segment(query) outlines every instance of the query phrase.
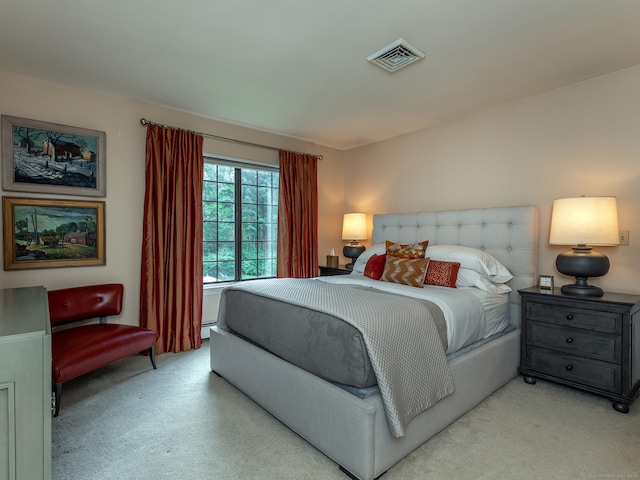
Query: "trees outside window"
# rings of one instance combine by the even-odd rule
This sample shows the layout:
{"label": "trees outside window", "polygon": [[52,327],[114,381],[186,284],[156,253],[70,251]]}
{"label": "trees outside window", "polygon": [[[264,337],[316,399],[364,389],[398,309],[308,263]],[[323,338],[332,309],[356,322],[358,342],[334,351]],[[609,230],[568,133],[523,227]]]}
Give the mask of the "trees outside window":
{"label": "trees outside window", "polygon": [[277,168],[238,164],[223,160],[205,157],[203,195],[203,244],[204,284],[276,277],[278,189],[279,175]]}

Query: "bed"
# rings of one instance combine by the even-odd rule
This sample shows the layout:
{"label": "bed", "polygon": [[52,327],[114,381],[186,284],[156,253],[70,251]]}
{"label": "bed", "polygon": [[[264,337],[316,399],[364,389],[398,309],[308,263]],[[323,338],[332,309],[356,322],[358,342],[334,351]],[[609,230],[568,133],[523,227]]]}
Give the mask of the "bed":
{"label": "bed", "polygon": [[[326,380],[275,355],[243,337],[233,333],[222,324],[212,327],[210,341],[211,369],[235,386],[298,434],[337,463],[348,476],[364,480],[377,478],[416,448],[457,419],[517,375],[520,343],[520,315],[518,289],[535,285],[537,277],[537,253],[538,211],[536,206],[519,206],[436,212],[374,215],[372,245],[380,245],[387,241],[413,243],[428,240],[430,246],[459,245],[485,252],[496,258],[514,276],[507,284],[511,291],[505,294],[510,327],[498,334],[466,346],[446,359],[455,390],[409,421],[399,435],[391,428],[385,413],[385,403],[380,392],[359,396],[337,384]],[[348,282],[349,278],[335,277],[334,283]]]}

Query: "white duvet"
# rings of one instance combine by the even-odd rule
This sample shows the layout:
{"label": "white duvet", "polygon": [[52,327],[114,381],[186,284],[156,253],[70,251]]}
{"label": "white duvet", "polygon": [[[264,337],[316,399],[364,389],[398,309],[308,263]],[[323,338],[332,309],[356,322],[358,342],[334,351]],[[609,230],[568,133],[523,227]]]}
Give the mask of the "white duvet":
{"label": "white duvet", "polygon": [[453,353],[465,346],[499,332],[509,325],[509,304],[507,295],[488,293],[473,287],[450,288],[426,285],[422,288],[375,280],[363,275],[352,274],[350,275],[319,277],[318,280],[338,284],[356,284],[411,297],[428,300],[439,306],[443,312],[447,328],[448,347],[446,354]]}

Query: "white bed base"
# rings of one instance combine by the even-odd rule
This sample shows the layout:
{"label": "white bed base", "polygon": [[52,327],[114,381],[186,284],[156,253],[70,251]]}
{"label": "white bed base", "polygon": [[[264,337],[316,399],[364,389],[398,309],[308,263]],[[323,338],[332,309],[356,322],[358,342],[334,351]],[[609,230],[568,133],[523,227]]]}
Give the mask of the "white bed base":
{"label": "white bed base", "polygon": [[[214,326],[210,336],[211,369],[226,379],[294,431],[336,462],[355,479],[368,480],[376,478],[427,440],[446,427],[517,375],[520,345],[520,330],[516,330],[452,360],[450,364],[456,392],[412,420],[402,438],[391,437],[380,395],[361,399],[289,363]],[[515,275],[510,285],[514,290],[510,295],[512,323],[519,327],[520,319],[517,289],[535,285],[537,273],[537,234],[538,214],[537,207],[527,206],[414,214],[374,215],[374,243],[381,243],[386,239],[407,242],[429,239],[433,244],[458,244],[484,249],[498,258]]]}

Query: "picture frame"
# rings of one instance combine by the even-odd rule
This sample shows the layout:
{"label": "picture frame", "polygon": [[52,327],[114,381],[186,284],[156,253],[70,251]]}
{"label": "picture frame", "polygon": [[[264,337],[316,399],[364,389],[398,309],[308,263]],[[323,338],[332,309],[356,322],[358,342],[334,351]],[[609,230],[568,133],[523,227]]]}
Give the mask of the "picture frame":
{"label": "picture frame", "polygon": [[105,232],[105,201],[89,201],[16,197],[6,197],[2,196],[4,271],[62,267],[99,266],[106,264]]}
{"label": "picture frame", "polygon": [[538,288],[542,290],[553,290],[554,286],[554,277],[551,275],[539,275],[538,284]]}
{"label": "picture frame", "polygon": [[2,115],[0,121],[3,189],[7,191],[104,197],[106,193],[106,132],[17,117]]}

